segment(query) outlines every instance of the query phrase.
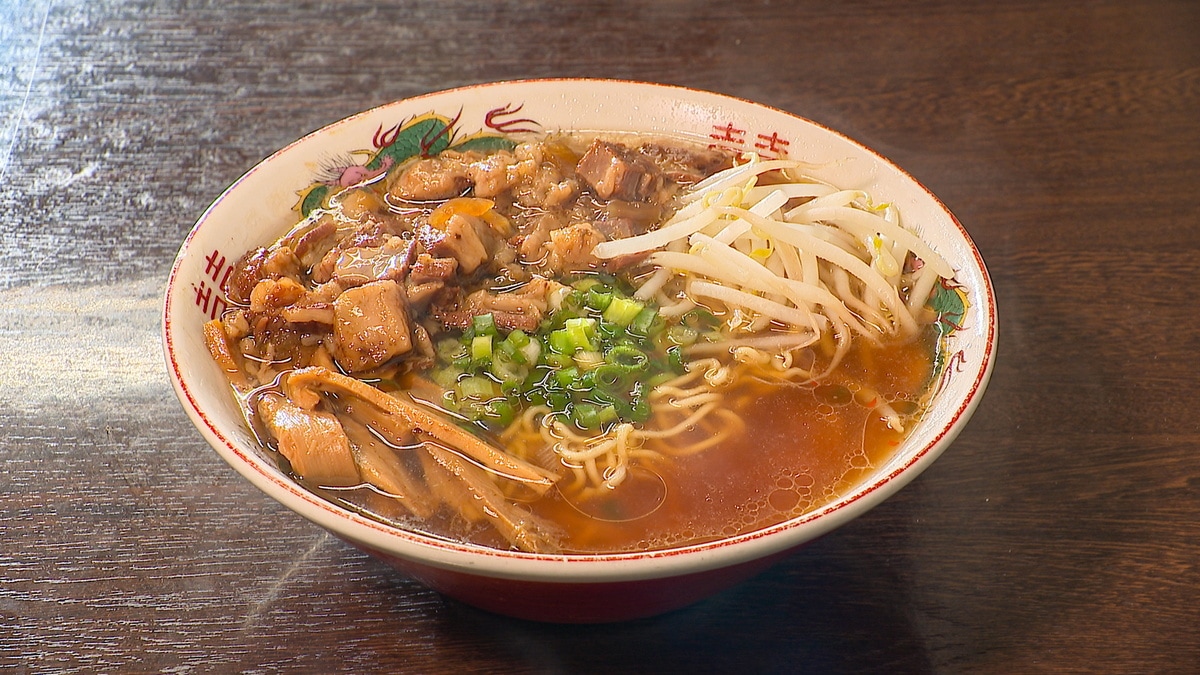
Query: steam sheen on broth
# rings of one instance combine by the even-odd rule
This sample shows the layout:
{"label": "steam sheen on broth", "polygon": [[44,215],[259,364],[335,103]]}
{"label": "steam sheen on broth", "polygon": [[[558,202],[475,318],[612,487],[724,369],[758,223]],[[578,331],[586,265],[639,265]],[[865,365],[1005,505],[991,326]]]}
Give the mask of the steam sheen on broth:
{"label": "steam sheen on broth", "polygon": [[225,288],[233,308],[204,328],[209,350],[225,372],[260,442],[300,484],[334,502],[389,524],[441,538],[497,548],[553,553],[621,552],[683,546],[744,533],[803,514],[834,499],[888,458],[923,410],[938,356],[939,322],[926,301],[953,269],[900,222],[896,208],[816,180],[812,166],[793,160],[762,160],[669,138],[563,133],[504,143],[486,151],[453,151],[414,159],[335,194],[277,241],[243,255]]}

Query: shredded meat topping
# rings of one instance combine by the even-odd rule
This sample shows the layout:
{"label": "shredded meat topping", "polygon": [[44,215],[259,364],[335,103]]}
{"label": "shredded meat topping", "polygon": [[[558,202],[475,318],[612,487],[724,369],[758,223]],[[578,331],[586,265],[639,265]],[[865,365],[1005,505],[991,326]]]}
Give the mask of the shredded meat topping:
{"label": "shredded meat topping", "polygon": [[225,286],[233,308],[212,331],[211,348],[231,363],[239,353],[254,357],[253,365],[242,365],[267,381],[283,369],[316,365],[356,373],[397,365],[411,369],[431,361],[433,340],[443,331],[466,328],[474,317],[489,312],[501,328],[535,330],[545,315],[547,297],[556,284],[545,279],[576,272],[613,271],[641,263],[644,254],[600,261],[590,252],[598,243],[643,234],[669,212],[675,189],[731,164],[729,153],[666,143],[552,137],[489,153],[448,151],[398,166],[380,183],[348,187],[272,247],[253,249],[239,260]]}

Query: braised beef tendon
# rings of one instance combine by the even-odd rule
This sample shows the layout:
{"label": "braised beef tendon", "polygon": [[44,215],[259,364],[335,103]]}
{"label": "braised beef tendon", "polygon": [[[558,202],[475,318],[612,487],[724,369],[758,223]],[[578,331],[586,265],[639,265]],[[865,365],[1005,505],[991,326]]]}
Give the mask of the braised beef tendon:
{"label": "braised beef tendon", "polygon": [[656,201],[661,198],[660,191],[664,188],[665,178],[662,172],[649,158],[626,146],[597,139],[590,146],[577,165],[578,174],[602,200],[616,199],[635,202]]}
{"label": "braised beef tendon", "polygon": [[338,365],[347,372],[354,373],[376,369],[394,358],[402,358],[413,350],[412,325],[409,315],[407,299],[402,285],[393,280],[381,280],[348,289],[340,294],[334,302],[333,354]]}

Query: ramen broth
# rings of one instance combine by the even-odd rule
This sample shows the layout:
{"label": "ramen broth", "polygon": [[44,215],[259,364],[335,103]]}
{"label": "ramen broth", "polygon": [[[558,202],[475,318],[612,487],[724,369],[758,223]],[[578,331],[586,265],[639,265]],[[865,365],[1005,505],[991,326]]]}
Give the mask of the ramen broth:
{"label": "ramen broth", "polygon": [[[905,435],[891,428],[877,410],[867,407],[854,393],[868,389],[887,399],[912,424],[918,417],[932,371],[936,337],[931,329],[914,341],[878,346],[862,340],[851,349],[835,374],[820,384],[772,384],[747,378],[738,383],[726,400],[744,418],[746,433],[698,454],[655,462],[637,471],[631,481],[596,502],[575,503],[558,492],[523,506],[561,529],[563,551],[605,553],[661,549],[706,542],[747,533],[797,517],[833,501],[851,489],[892,456]],[[488,528],[470,527],[449,514],[422,523],[405,518],[391,500],[368,488],[351,491],[319,491],[332,500],[389,522],[439,538],[471,542],[490,547],[507,548],[507,543]]]}

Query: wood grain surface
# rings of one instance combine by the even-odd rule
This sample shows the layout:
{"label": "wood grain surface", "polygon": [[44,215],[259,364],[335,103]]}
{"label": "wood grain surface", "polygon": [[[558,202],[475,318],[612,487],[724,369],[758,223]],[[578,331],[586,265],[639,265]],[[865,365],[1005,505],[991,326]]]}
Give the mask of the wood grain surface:
{"label": "wood grain surface", "polygon": [[[23,672],[408,672],[431,673],[748,672],[1200,672],[1200,311],[1196,282],[1200,257],[1200,6],[1193,2],[620,2],[255,2],[0,0],[0,574],[0,668]],[[681,84],[761,101],[828,125],[880,151],[929,186],[962,220],[990,266],[1000,310],[999,354],[990,389],[969,427],[933,467],[884,505],[735,589],[661,618],[590,627],[539,625],[492,616],[442,598],[285,511],[231,472],[190,426],[167,382],[158,335],[161,294],[175,251],[207,203],[256,161],[311,130],[371,106],[429,91],[492,80],[559,76],[613,77]]]}

